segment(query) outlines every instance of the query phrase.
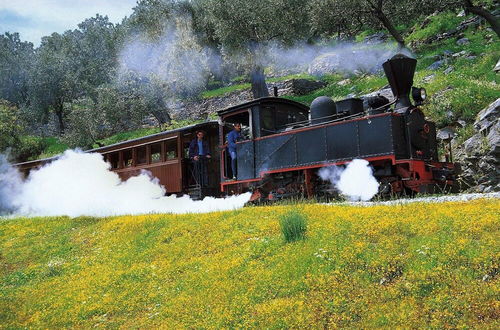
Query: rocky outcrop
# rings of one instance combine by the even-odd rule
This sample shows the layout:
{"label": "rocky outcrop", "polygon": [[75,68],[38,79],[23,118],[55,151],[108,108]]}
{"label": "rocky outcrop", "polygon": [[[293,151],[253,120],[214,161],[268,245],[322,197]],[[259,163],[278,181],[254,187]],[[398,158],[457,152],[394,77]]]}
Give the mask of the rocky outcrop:
{"label": "rocky outcrop", "polygon": [[320,55],[311,62],[308,68],[308,73],[315,76],[321,76],[327,74],[339,73],[345,76],[358,75],[365,73],[377,73],[382,71],[382,63],[393,54],[393,51],[389,49],[379,49],[376,51],[372,48],[360,49],[344,48],[346,49],[339,48],[338,50]]}
{"label": "rocky outcrop", "polygon": [[463,171],[461,178],[469,190],[480,192],[500,191],[500,98],[480,112],[474,125],[475,133],[472,137],[465,141],[457,150],[457,161],[461,163]]}
{"label": "rocky outcrop", "polygon": [[[220,110],[246,102],[251,101],[253,97],[250,90],[246,89],[228,93],[223,96],[191,101],[179,101],[171,106],[172,113],[172,117],[177,120],[188,119],[194,119],[207,118]],[[305,79],[291,79],[274,83],[268,83],[269,93],[272,96],[274,92],[274,87],[277,87],[278,96],[289,95],[294,96],[305,95],[328,85],[324,82]]]}

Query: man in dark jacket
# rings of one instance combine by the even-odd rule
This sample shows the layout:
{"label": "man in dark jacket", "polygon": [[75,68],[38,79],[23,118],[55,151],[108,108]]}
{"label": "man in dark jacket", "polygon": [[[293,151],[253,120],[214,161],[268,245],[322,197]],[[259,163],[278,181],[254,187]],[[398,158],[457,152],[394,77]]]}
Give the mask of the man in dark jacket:
{"label": "man in dark jacket", "polygon": [[196,181],[202,186],[208,185],[207,159],[211,159],[211,156],[208,142],[204,140],[204,131],[196,131],[196,138],[190,142],[189,151],[189,157],[193,163],[194,173]]}

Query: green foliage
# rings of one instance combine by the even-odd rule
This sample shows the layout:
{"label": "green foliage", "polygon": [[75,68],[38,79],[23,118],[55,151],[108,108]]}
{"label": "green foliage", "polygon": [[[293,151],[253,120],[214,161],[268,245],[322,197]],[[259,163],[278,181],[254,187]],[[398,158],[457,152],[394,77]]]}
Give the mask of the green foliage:
{"label": "green foliage", "polygon": [[[216,89],[210,90],[205,91],[201,94],[202,98],[209,98],[218,97],[223,95],[229,93],[241,90],[249,89],[251,85],[250,83],[242,83],[240,84],[236,84]],[[284,76],[270,78],[265,81],[269,82],[278,82],[293,79],[301,79],[316,80],[317,78],[305,73],[299,74],[292,74]],[[234,80],[239,81],[244,80],[244,77],[238,77]]]}
{"label": "green foliage", "polygon": [[233,85],[216,89],[212,90],[209,90],[202,92],[201,96],[206,99],[207,98],[211,98],[221,96],[227,93],[229,93],[241,90],[249,89],[251,85],[249,84],[251,83],[244,83],[246,84],[241,84]]}
{"label": "green foliage", "polygon": [[17,108],[13,106],[8,102],[0,99],[0,153],[5,151],[9,148],[15,147],[19,141],[21,131],[21,127],[18,122],[18,118],[19,112]]}
{"label": "green foliage", "polygon": [[[454,38],[442,42],[428,47],[423,47],[420,52],[421,59],[419,61],[415,78],[415,85],[425,87],[430,97],[423,107],[427,115],[440,126],[445,126],[458,119],[462,119],[470,123],[474,121],[478,112],[498,98],[498,85],[500,78],[492,69],[495,65],[500,55],[500,44],[495,36],[487,36],[491,33],[483,29],[466,30],[465,35],[470,41],[468,45],[458,46]],[[455,57],[447,56],[447,64],[453,68],[452,72],[448,74],[442,73],[446,67],[436,71],[427,70],[426,67],[436,60],[432,56],[442,55],[445,50],[455,53],[465,51],[477,58],[469,59],[464,56]],[[434,76],[429,82],[424,82],[424,78],[433,74]]]}
{"label": "green foliage", "polygon": [[[21,136],[20,138],[19,145],[14,148],[13,150],[16,160],[20,162],[25,161],[37,159],[42,152],[44,151],[47,146],[46,142],[43,138],[35,136]],[[44,158],[43,156],[39,158]]]}
{"label": "green foliage", "polygon": [[62,141],[61,140],[60,138],[56,137],[43,137],[45,138],[41,138],[43,145],[43,150],[41,154],[36,157],[38,159],[48,158],[53,156],[58,155],[69,149],[70,146]]}
{"label": "green foliage", "polygon": [[31,69],[34,57],[34,51],[32,43],[21,41],[18,33],[11,33],[7,32],[0,36],[0,99],[4,99],[18,106],[26,102],[29,86],[29,73]]}
{"label": "green foliage", "polygon": [[286,243],[288,243],[296,241],[306,239],[307,224],[307,220],[305,215],[300,212],[296,210],[292,210],[285,214],[280,217],[280,224],[281,232]]}
{"label": "green foliage", "polygon": [[[171,130],[203,122],[203,120],[181,120],[179,121],[173,120],[168,124],[162,125],[161,129],[157,127],[153,128],[144,128],[128,131],[120,132],[100,140],[96,141],[103,145],[109,145],[132,139],[140,138],[149,135],[157,133],[164,131]],[[98,145],[94,144],[93,147],[98,147]]]}
{"label": "green foliage", "polygon": [[[160,128],[144,128],[140,129],[136,129],[136,130],[120,132],[103,139],[99,140],[98,142],[104,145],[109,145],[117,143],[128,140],[142,137],[160,132]],[[98,147],[95,144],[94,147]]]}

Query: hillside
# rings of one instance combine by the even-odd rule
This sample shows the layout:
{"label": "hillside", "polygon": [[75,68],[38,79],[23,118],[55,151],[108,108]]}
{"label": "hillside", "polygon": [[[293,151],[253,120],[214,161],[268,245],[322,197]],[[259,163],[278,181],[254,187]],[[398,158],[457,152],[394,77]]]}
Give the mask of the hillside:
{"label": "hillside", "polygon": [[[249,207],[237,211],[192,215],[153,215],[100,218],[24,218],[0,220],[0,328],[111,327],[226,328],[350,327],[354,328],[389,327],[474,327],[499,328],[498,289],[500,206],[498,200],[477,200],[465,203],[421,204],[365,207],[303,204],[268,207]],[[279,217],[292,209],[299,209],[308,220],[307,238],[293,243],[285,243],[279,229]]]}
{"label": "hillside", "polygon": [[[451,126],[455,134],[455,145],[459,146],[474,134],[473,124],[477,114],[498,98],[500,77],[493,69],[500,58],[500,44],[498,38],[486,24],[475,16],[463,16],[449,11],[431,15],[416,22],[411,28],[407,28],[405,37],[409,43],[411,51],[418,61],[417,71],[415,77],[415,85],[426,88],[429,98],[423,107],[427,116],[438,124],[438,128]],[[267,82],[270,89],[275,86],[279,87],[280,95],[309,105],[315,97],[326,95],[336,100],[376,92],[387,85],[387,81],[382,72],[358,72],[347,74],[331,71],[319,76],[312,76],[306,72],[296,73],[301,70],[307,70],[308,63],[302,63],[302,67],[289,67],[287,71],[273,72],[272,68],[267,68]],[[176,100],[172,109],[166,109],[174,118],[174,125],[165,125],[163,129],[175,128],[182,124],[186,125],[192,122],[204,120],[208,117],[214,118],[216,111],[251,99],[250,84],[241,77],[237,77],[228,84],[221,81],[212,81],[196,100]],[[375,49],[391,40],[385,32],[368,29],[359,33],[353,46],[368,49]],[[126,132],[121,132],[100,140],[99,143],[106,145],[157,132],[160,128],[153,126]],[[324,87],[296,95],[286,86],[291,79],[316,80],[321,82]],[[60,139],[53,137],[41,141],[43,152],[37,158],[48,157],[62,152],[68,145],[61,143]],[[223,86],[213,90],[209,86]],[[335,41],[332,48],[335,53]]]}

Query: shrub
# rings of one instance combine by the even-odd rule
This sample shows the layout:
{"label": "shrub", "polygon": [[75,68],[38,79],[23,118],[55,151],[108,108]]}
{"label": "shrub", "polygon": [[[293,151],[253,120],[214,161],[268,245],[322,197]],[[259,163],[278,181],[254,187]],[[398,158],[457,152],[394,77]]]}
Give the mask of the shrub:
{"label": "shrub", "polygon": [[305,239],[307,228],[307,222],[306,218],[303,214],[296,210],[292,210],[284,215],[280,219],[280,227],[284,237],[285,241],[288,243],[303,239]]}

